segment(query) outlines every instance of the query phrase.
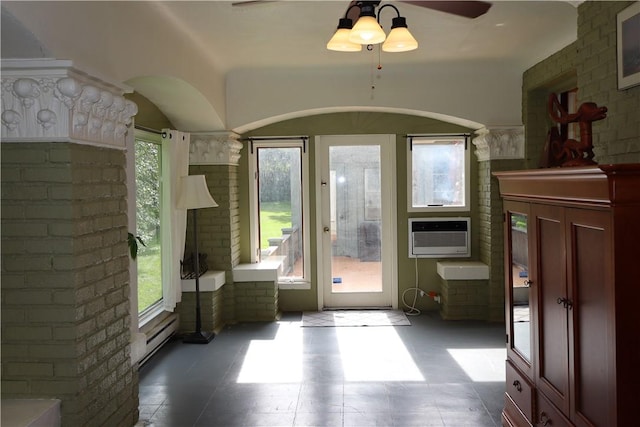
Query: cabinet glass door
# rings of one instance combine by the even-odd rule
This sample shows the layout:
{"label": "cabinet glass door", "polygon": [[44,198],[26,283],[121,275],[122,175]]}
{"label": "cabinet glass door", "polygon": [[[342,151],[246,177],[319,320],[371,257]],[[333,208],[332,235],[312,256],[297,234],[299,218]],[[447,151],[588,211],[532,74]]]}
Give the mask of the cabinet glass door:
{"label": "cabinet glass door", "polygon": [[529,275],[528,224],[528,215],[521,213],[509,212],[508,233],[508,242],[510,247],[508,253],[508,260],[510,268],[508,269],[511,297],[510,313],[511,325],[511,348],[527,361],[531,362],[531,308],[530,304],[531,292]]}

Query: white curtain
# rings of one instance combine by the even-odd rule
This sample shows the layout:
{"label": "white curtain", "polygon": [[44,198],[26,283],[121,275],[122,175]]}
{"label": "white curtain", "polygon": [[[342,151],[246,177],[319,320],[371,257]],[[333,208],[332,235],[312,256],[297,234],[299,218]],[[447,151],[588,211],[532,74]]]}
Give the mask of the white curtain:
{"label": "white curtain", "polygon": [[177,208],[178,193],[181,178],[189,174],[189,153],[190,135],[176,130],[163,129],[162,159],[163,165],[162,171],[166,171],[162,178],[162,186],[163,208],[161,213],[162,217],[162,223],[171,225],[163,229],[171,231],[162,233],[162,269],[164,310],[173,311],[177,303],[181,301],[180,261],[183,260],[185,243],[187,216],[187,210]]}

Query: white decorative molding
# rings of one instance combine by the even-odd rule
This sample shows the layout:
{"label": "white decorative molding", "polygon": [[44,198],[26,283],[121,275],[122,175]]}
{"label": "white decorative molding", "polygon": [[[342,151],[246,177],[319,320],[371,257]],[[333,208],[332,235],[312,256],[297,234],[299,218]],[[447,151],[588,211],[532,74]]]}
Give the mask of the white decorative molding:
{"label": "white decorative molding", "polygon": [[73,67],[73,62],[65,60],[40,59],[2,60],[2,95],[1,134],[2,142],[32,142],[36,141],[59,142],[74,142],[121,148],[125,149],[125,137],[138,110],[136,104],[124,98],[122,94],[133,91],[124,85],[114,84],[90,75]]}
{"label": "white decorative molding", "polygon": [[192,133],[190,145],[190,165],[237,165],[240,158],[240,151],[242,147],[242,143],[238,140],[239,135],[232,132],[213,132],[209,133]]}
{"label": "white decorative molding", "polygon": [[477,136],[474,137],[472,142],[476,147],[476,155],[479,161],[495,160],[500,159],[524,159],[525,154],[524,135],[524,126],[517,126],[513,127],[505,127],[481,128],[475,132]]}

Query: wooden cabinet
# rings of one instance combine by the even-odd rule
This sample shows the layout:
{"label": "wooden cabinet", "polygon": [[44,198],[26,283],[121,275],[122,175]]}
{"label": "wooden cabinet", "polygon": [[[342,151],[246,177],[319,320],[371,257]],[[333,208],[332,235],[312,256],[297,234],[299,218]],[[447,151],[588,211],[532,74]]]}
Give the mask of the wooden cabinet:
{"label": "wooden cabinet", "polygon": [[[507,383],[503,424],[508,425],[627,426],[636,425],[640,411],[640,310],[637,306],[640,299],[640,202],[640,165],[602,165],[591,167],[549,169],[496,173],[504,201],[507,346]],[[532,384],[525,397],[509,386],[517,376],[520,384]],[[519,230],[525,230],[527,243],[518,239]],[[522,261],[523,250],[528,256]],[[528,289],[524,297],[522,286]]]}

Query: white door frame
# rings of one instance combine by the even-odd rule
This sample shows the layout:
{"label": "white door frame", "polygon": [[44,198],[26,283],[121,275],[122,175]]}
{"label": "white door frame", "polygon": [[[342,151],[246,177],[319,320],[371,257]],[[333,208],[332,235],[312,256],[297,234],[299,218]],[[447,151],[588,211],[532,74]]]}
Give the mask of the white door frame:
{"label": "white door frame", "polygon": [[331,258],[331,246],[323,244],[325,238],[324,227],[329,226],[330,216],[327,202],[322,200],[329,187],[328,155],[327,144],[334,142],[339,142],[343,145],[350,145],[346,141],[350,141],[354,144],[366,142],[378,143],[381,148],[381,177],[383,208],[383,226],[381,232],[381,240],[383,244],[381,250],[381,256],[383,260],[383,287],[386,281],[390,287],[390,302],[393,309],[398,309],[397,256],[397,218],[396,143],[396,135],[392,134],[376,135],[324,135],[315,137],[315,157],[316,169],[315,173],[316,197],[317,285],[318,310],[323,310],[325,306],[324,295],[325,280],[329,272],[326,260]]}

